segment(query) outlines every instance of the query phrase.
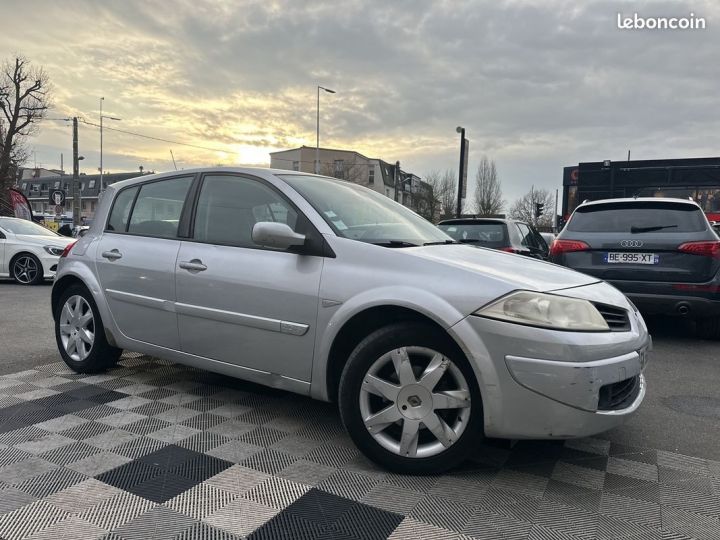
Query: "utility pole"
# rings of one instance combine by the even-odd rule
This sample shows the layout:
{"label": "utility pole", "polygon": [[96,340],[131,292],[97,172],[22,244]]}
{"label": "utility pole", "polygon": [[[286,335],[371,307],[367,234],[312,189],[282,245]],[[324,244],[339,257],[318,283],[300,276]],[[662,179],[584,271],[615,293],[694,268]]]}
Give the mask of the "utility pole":
{"label": "utility pole", "polygon": [[555,209],[553,219],[553,231],[556,235],[558,232],[558,190],[556,187],[555,202]]}
{"label": "utility pole", "polygon": [[80,206],[79,201],[79,166],[78,143],[78,121],[77,117],[73,117],[73,168],[72,191],[73,224],[74,225],[79,225],[80,221],[79,210]]}

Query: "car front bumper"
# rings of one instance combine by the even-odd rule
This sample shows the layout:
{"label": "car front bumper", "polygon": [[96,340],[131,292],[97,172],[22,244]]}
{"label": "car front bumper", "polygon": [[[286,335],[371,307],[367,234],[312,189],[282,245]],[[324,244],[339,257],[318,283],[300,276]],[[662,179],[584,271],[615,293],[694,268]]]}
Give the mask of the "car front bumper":
{"label": "car front bumper", "polygon": [[[467,317],[451,329],[463,346],[477,375],[482,395],[486,437],[528,439],[576,438],[596,434],[613,428],[621,424],[638,409],[645,395],[646,383],[642,375],[652,343],[643,320],[628,304],[631,329],[625,332],[566,332],[531,327],[474,316]],[[636,385],[627,400],[611,410],[598,410],[602,393],[632,379]]]}
{"label": "car front bumper", "polygon": [[56,275],[57,267],[60,257],[54,255],[44,254],[39,257],[43,268],[43,274],[45,279],[54,279],[55,275]]}

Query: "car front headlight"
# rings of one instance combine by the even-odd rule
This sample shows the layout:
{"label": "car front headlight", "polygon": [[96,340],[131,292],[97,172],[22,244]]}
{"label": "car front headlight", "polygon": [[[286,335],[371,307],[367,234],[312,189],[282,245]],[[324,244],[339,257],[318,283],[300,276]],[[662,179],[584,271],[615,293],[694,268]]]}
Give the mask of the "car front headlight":
{"label": "car front headlight", "polygon": [[522,324],[559,330],[580,331],[608,331],[609,327],[600,313],[591,302],[581,299],[529,291],[519,291],[510,294],[478,310],[474,314],[479,316]]}
{"label": "car front headlight", "polygon": [[54,246],[44,246],[43,249],[49,254],[55,256],[60,256],[63,252],[63,248],[58,247]]}

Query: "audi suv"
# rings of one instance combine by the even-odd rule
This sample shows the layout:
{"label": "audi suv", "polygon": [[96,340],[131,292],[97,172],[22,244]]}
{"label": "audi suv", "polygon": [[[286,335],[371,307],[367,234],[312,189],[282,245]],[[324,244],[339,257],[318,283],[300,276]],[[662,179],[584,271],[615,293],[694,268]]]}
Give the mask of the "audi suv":
{"label": "audi suv", "polygon": [[56,339],[62,359],[77,372],[93,372],[113,367],[123,348],[338,403],[342,421],[358,447],[369,457],[392,471],[429,474],[450,468],[478,450],[482,436],[505,438],[571,438],[595,434],[616,427],[637,410],[645,394],[644,368],[651,341],[642,318],[622,293],[601,280],[541,261],[458,243],[409,209],[370,189],[335,179],[282,170],[212,168],[153,175],[116,183],[107,187],[90,230],[62,257],[51,297]]}
{"label": "audi suv", "polygon": [[692,200],[663,198],[634,198],[605,200],[583,203],[577,208],[551,248],[550,257],[552,261],[606,281],[623,291],[643,313],[670,315],[695,319],[700,334],[709,338],[720,338],[720,241],[699,205]]}

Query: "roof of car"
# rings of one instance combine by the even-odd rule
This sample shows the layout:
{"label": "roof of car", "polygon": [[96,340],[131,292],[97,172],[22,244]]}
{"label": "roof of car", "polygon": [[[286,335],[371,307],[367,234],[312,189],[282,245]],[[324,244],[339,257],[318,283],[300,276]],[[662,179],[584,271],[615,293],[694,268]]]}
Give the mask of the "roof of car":
{"label": "roof of car", "polygon": [[680,203],[691,204],[689,205],[699,206],[693,199],[687,199],[667,197],[630,197],[628,198],[624,198],[604,199],[592,201],[585,201],[578,206],[584,206],[610,204],[640,202],[657,202]]}
{"label": "roof of car", "polygon": [[493,223],[509,223],[519,221],[517,220],[502,218],[493,218],[489,217],[487,218],[455,218],[443,220],[438,223],[438,225],[449,224],[464,224]]}
{"label": "roof of car", "polygon": [[139,183],[143,183],[157,179],[185,175],[193,175],[199,173],[231,173],[248,174],[263,177],[271,175],[277,176],[282,175],[310,176],[342,182],[343,180],[326,176],[298,171],[257,167],[216,167],[205,167],[179,170],[140,176],[121,181],[108,185],[108,189],[112,188],[116,189],[121,188]]}

